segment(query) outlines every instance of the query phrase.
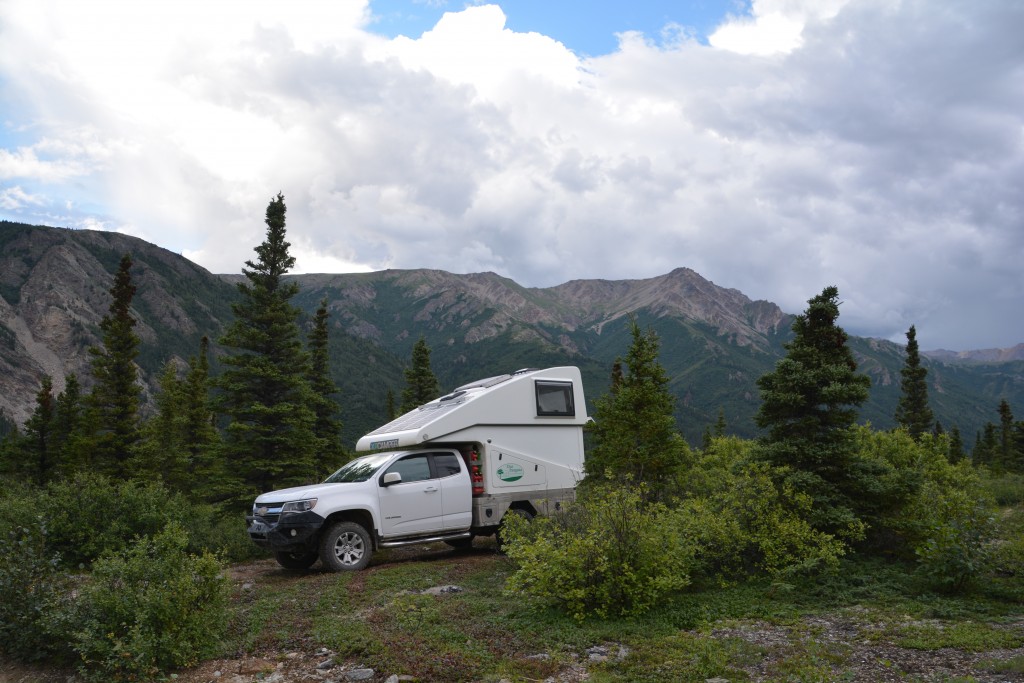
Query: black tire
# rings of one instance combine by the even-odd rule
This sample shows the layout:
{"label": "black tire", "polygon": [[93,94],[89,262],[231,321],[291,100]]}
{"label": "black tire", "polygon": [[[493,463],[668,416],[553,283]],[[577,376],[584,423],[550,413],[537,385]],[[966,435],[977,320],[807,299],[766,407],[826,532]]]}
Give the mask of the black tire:
{"label": "black tire", "polygon": [[503,552],[504,546],[504,540],[502,536],[502,533],[505,520],[511,515],[515,515],[524,518],[528,521],[533,520],[533,514],[526,510],[516,508],[512,508],[507,511],[503,517],[495,533],[496,546],[499,553]]}
{"label": "black tire", "polygon": [[304,570],[309,568],[318,560],[318,554],[313,550],[308,552],[275,552],[275,558],[279,565],[286,569],[293,570]]}
{"label": "black tire", "polygon": [[332,572],[355,571],[365,568],[369,563],[373,550],[370,536],[363,526],[354,522],[339,522],[329,527],[323,534],[320,540],[319,555],[324,568]]}
{"label": "black tire", "polygon": [[443,541],[452,548],[462,550],[472,548],[473,536],[463,538],[447,539]]}

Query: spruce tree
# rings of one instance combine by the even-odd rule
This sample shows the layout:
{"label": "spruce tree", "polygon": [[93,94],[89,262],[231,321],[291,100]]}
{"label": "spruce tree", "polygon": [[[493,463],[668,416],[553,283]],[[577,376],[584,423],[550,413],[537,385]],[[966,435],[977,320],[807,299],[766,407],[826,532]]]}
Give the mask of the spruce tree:
{"label": "spruce tree", "polygon": [[982,431],[978,433],[972,455],[972,463],[979,466],[998,467],[997,456],[999,450],[999,445],[996,426],[993,422],[987,422],[984,426]]}
{"label": "spruce tree", "polygon": [[999,447],[998,448],[999,453],[998,462],[1000,469],[1012,469],[1014,462],[1014,446],[1013,433],[1014,417],[1010,406],[1007,400],[1003,397],[998,407],[998,411],[1000,418]]}
{"label": "spruce tree", "polygon": [[933,415],[928,403],[928,393],[926,381],[927,369],[922,366],[916,336],[916,329],[912,324],[906,334],[907,340],[905,365],[901,370],[901,397],[895,415],[896,424],[903,426],[914,439],[918,440],[932,429]]}
{"label": "spruce tree", "polygon": [[329,338],[327,300],[322,299],[316,311],[308,341],[310,360],[309,384],[312,391],[312,406],[315,416],[313,431],[316,442],[315,462],[319,477],[326,477],[345,461],[344,450],[340,440],[341,422],[336,416],[340,407],[332,397],[338,390],[330,375],[329,360]]}
{"label": "spruce tree", "polygon": [[128,464],[133,449],[139,439],[139,422],[138,413],[141,389],[139,385],[135,362],[140,341],[133,329],[136,323],[130,311],[136,288],[132,283],[130,271],[132,266],[130,254],[122,256],[111,293],[113,299],[107,315],[101,320],[102,346],[90,348],[92,373],[95,384],[88,400],[94,426],[90,447],[90,459],[95,470],[116,478],[128,478],[131,474]]}
{"label": "spruce tree", "polygon": [[440,393],[438,381],[431,368],[430,361],[431,350],[422,335],[412,349],[411,366],[405,370],[406,386],[402,393],[402,401],[401,412],[404,413],[412,410],[438,397]]}
{"label": "spruce tree", "polygon": [[954,464],[964,460],[966,456],[961,434],[958,426],[954,425],[950,431],[949,440],[948,461]]}
{"label": "spruce tree", "polygon": [[52,379],[48,376],[43,376],[41,383],[41,387],[36,396],[36,406],[32,414],[25,424],[22,442],[23,459],[21,464],[24,472],[35,484],[43,485],[50,480],[56,468],[55,450],[53,440],[54,406],[55,401],[52,392]]}
{"label": "spruce tree", "polygon": [[200,341],[199,353],[189,359],[188,370],[181,386],[183,417],[183,444],[188,454],[187,470],[189,479],[194,483],[189,490],[201,497],[207,492],[194,487],[198,484],[210,481],[215,475],[215,453],[219,443],[219,435],[215,427],[210,397],[209,358],[209,339],[204,335]]}
{"label": "spruce tree", "polygon": [[83,441],[83,399],[79,382],[76,374],[69,374],[65,380],[65,388],[56,398],[54,415],[53,444],[64,474],[71,474],[80,468],[85,459]]}
{"label": "spruce tree", "polygon": [[310,406],[310,391],[307,380],[308,357],[304,349],[298,323],[300,311],[290,302],[298,292],[298,285],[282,278],[294,265],[295,259],[289,253],[285,227],[286,206],[282,195],[278,194],[266,208],[266,240],[256,247],[257,261],[247,261],[243,270],[245,281],[238,283],[239,300],[231,306],[235,317],[220,341],[229,353],[222,358],[226,369],[217,380],[221,393],[219,407],[228,420],[222,450],[225,480],[222,484],[225,495],[241,508],[256,494],[272,489],[309,483],[315,479],[313,426],[315,416]]}
{"label": "spruce tree", "polygon": [[869,378],[857,372],[857,364],[847,344],[847,333],[835,323],[839,315],[838,289],[830,285],[808,302],[808,309],[793,322],[794,338],[785,345],[788,355],[777,363],[775,370],[757,380],[763,400],[756,417],[757,425],[768,432],[761,440],[760,457],[779,468],[787,485],[810,496],[814,504],[809,521],[820,530],[837,533],[856,533],[869,502],[869,492],[874,488],[869,464],[858,458],[852,439],[858,408],[868,398]]}
{"label": "spruce tree", "polygon": [[674,414],[674,398],[668,388],[669,379],[663,367],[658,361],[660,342],[653,330],[642,331],[635,318],[629,321],[632,343],[625,359],[626,372],[619,365],[612,371],[610,391],[595,402],[594,422],[587,426],[593,438],[585,464],[588,480],[596,483],[607,477],[613,480],[647,484],[654,497],[665,497],[673,491],[689,457],[689,448],[677,430]]}
{"label": "spruce tree", "polygon": [[156,413],[147,420],[142,428],[142,437],[136,451],[134,470],[149,480],[159,479],[173,490],[188,491],[192,485],[187,475],[189,456],[184,443],[184,407],[182,383],[178,376],[178,367],[172,360],[165,364],[159,379],[159,388],[155,397]]}
{"label": "spruce tree", "polygon": [[385,401],[385,416],[386,418],[385,423],[390,422],[398,416],[394,393],[392,389],[388,388],[386,392]]}

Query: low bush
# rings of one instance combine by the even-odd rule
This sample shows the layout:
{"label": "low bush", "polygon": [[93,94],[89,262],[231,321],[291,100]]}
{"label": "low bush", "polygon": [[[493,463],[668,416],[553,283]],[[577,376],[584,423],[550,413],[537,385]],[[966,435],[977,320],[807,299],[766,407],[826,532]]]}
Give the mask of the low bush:
{"label": "low bush", "polygon": [[518,566],[507,582],[507,590],[512,593],[530,595],[543,601],[559,603],[579,622],[593,613],[601,617],[636,615],[645,612],[663,597],[688,585],[693,551],[675,531],[673,514],[664,504],[645,502],[643,488],[591,486],[585,496],[554,517],[539,518],[532,523],[512,514],[504,532],[506,554]]}
{"label": "low bush", "polygon": [[46,528],[39,519],[34,524],[10,529],[7,533],[5,551],[0,556],[0,650],[17,660],[28,661],[50,659],[65,651],[63,642],[50,637],[48,626],[57,600],[62,593],[63,582],[58,571],[59,557],[46,550]]}
{"label": "low bush", "polygon": [[988,567],[988,560],[996,528],[991,503],[978,492],[968,489],[949,489],[929,480],[922,488],[913,506],[908,511],[908,518],[915,531],[915,553],[918,559],[918,573],[930,587],[945,591],[959,591]]}
{"label": "low bush", "polygon": [[101,475],[82,472],[71,479],[54,481],[42,488],[23,487],[4,494],[0,503],[0,529],[34,526],[40,518],[45,523],[47,548],[60,553],[62,564],[72,568],[86,568],[104,552],[116,552],[128,547],[136,537],[151,536],[162,530],[170,521],[191,522],[192,504],[179,494],[171,493],[158,482],[116,481]]}
{"label": "low bush", "polygon": [[1024,504],[1024,473],[1012,472],[994,473],[982,467],[981,485],[986,489],[997,505],[1008,506]]}
{"label": "low bush", "polygon": [[812,527],[805,517],[812,504],[808,497],[784,487],[778,488],[765,465],[748,464],[734,472],[731,485],[714,495],[684,500],[675,513],[676,527],[696,550],[696,572],[719,583],[744,576],[765,573],[776,580],[834,570],[847,550],[845,543]]}
{"label": "low bush", "polygon": [[64,635],[82,660],[81,673],[89,681],[129,681],[148,680],[176,668],[193,664],[210,654],[224,628],[227,616],[228,586],[219,561],[209,553],[198,556],[186,553],[187,536],[179,524],[173,523],[152,538],[143,537],[124,552],[105,554],[94,563],[91,578],[82,588],[72,615],[63,620]]}

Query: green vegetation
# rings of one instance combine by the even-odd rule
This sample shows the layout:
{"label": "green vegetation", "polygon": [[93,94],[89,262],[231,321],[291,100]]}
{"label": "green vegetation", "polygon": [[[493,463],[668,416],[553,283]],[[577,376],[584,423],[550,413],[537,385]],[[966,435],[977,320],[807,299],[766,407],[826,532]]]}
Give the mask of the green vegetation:
{"label": "green vegetation", "polygon": [[88,408],[95,426],[91,433],[88,447],[90,464],[98,470],[120,478],[128,476],[132,451],[139,439],[139,403],[141,391],[135,365],[140,339],[133,329],[136,324],[130,310],[136,288],[131,279],[132,260],[126,253],[121,259],[110,294],[112,299],[108,315],[101,320],[102,346],[90,348],[94,386],[88,398]]}
{"label": "green vegetation", "polygon": [[[1024,430],[1004,396],[968,458],[956,425],[947,433],[933,423],[913,326],[909,331],[902,387],[905,400],[890,410],[904,426],[887,432],[858,423],[870,385],[838,321],[838,290],[828,286],[795,321],[781,361],[763,373],[764,348],[729,356],[688,344],[665,344],[674,368],[689,363],[681,377],[666,371],[658,329],[689,340],[708,338],[700,326],[636,318],[596,339],[574,332],[588,352],[614,359],[606,392],[593,391],[609,369],[588,358],[579,358],[594,406],[586,479],[574,504],[533,523],[514,516],[501,530],[507,558],[480,549],[454,554],[427,548],[426,558],[390,563],[387,550],[364,575],[270,573],[270,585],[227,599],[223,563],[257,556],[238,511],[259,491],[313,481],[343,460],[338,415],[359,415],[357,425],[395,411],[393,390],[403,376],[400,358],[353,337],[329,334],[326,298],[308,320],[292,302],[306,295],[285,275],[291,266],[282,195],[267,207],[267,234],[238,289],[234,321],[221,339],[230,354],[218,362],[204,337],[189,360],[164,361],[151,415],[140,416],[131,258],[104,251],[106,261],[118,268],[86,392],[73,375],[58,396],[48,378],[39,386],[34,414],[21,430],[5,422],[0,454],[0,534],[13,550],[0,560],[0,650],[15,659],[77,662],[87,680],[149,680],[208,656],[327,646],[340,657],[428,680],[543,679],[580,664],[597,645],[603,653],[586,663],[591,681],[747,679],[842,680],[864,642],[925,652],[942,648],[981,653],[1024,646],[1020,622],[1024,592]],[[411,354],[402,401],[405,410],[437,397],[441,383],[432,367],[430,343],[443,341],[438,330],[407,340],[417,307],[398,287],[374,280],[378,305],[390,296],[401,310],[383,332],[404,339],[400,352]],[[464,379],[467,367],[541,366],[566,362],[554,346],[524,346],[508,331],[474,345],[440,343],[439,376]],[[679,385],[724,373],[761,391],[763,402],[678,405]],[[839,619],[856,621],[856,640],[828,641],[825,625]],[[705,431],[700,450],[691,448],[680,430],[679,415],[709,418],[686,429]],[[736,435],[753,417],[764,432],[757,440]],[[461,586],[461,593],[437,595],[420,592],[447,583]],[[358,356],[358,371],[340,374]]]}
{"label": "green vegetation", "polygon": [[430,360],[431,350],[422,336],[413,347],[410,367],[405,370],[405,379],[406,385],[402,392],[401,413],[410,411],[440,396],[440,391],[438,381],[431,367]]}
{"label": "green vegetation", "polygon": [[690,452],[686,442],[677,431],[673,414],[673,398],[667,389],[668,377],[658,360],[660,342],[652,330],[642,331],[634,318],[629,322],[632,339],[625,361],[625,372],[618,361],[614,366],[611,386],[607,394],[595,402],[594,424],[588,425],[592,438],[585,467],[592,482],[610,478],[619,482],[644,482],[653,496],[662,497],[674,490]]}
{"label": "green vegetation", "polygon": [[773,466],[785,485],[812,498],[811,521],[816,528],[845,538],[856,539],[863,533],[863,504],[870,496],[877,474],[855,457],[855,451],[851,446],[852,428],[857,418],[857,408],[867,400],[870,380],[857,372],[857,364],[847,344],[847,334],[835,323],[840,313],[837,287],[826,287],[821,294],[808,301],[809,307],[793,323],[794,339],[785,345],[787,356],[777,363],[775,370],[758,379],[763,401],[756,418],[757,426],[767,430],[758,456]]}
{"label": "green vegetation", "polygon": [[916,336],[916,328],[912,325],[907,332],[906,362],[901,371],[901,395],[895,416],[896,423],[905,428],[913,438],[918,439],[924,434],[932,430],[934,424],[932,411],[929,406],[926,380],[927,369],[922,366]]}
{"label": "green vegetation", "polygon": [[280,194],[266,207],[266,240],[256,247],[257,262],[247,261],[243,273],[248,281],[238,284],[240,299],[233,307],[235,318],[220,341],[232,353],[222,359],[227,368],[217,380],[220,390],[218,407],[228,418],[221,453],[225,474],[223,495],[242,510],[259,492],[315,482],[315,451],[317,444],[313,431],[316,416],[310,398],[311,390],[307,381],[309,358],[303,347],[298,324],[299,310],[290,301],[298,292],[298,285],[281,280],[296,261],[288,252],[290,244],[286,241],[284,197]]}

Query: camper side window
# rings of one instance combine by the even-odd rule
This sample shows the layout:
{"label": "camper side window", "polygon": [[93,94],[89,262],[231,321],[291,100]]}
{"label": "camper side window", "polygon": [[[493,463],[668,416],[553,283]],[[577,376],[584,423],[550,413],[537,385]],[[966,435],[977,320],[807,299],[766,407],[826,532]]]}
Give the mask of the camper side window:
{"label": "camper side window", "polygon": [[575,413],[572,382],[542,381],[535,381],[536,392],[537,416],[563,416],[574,417]]}

